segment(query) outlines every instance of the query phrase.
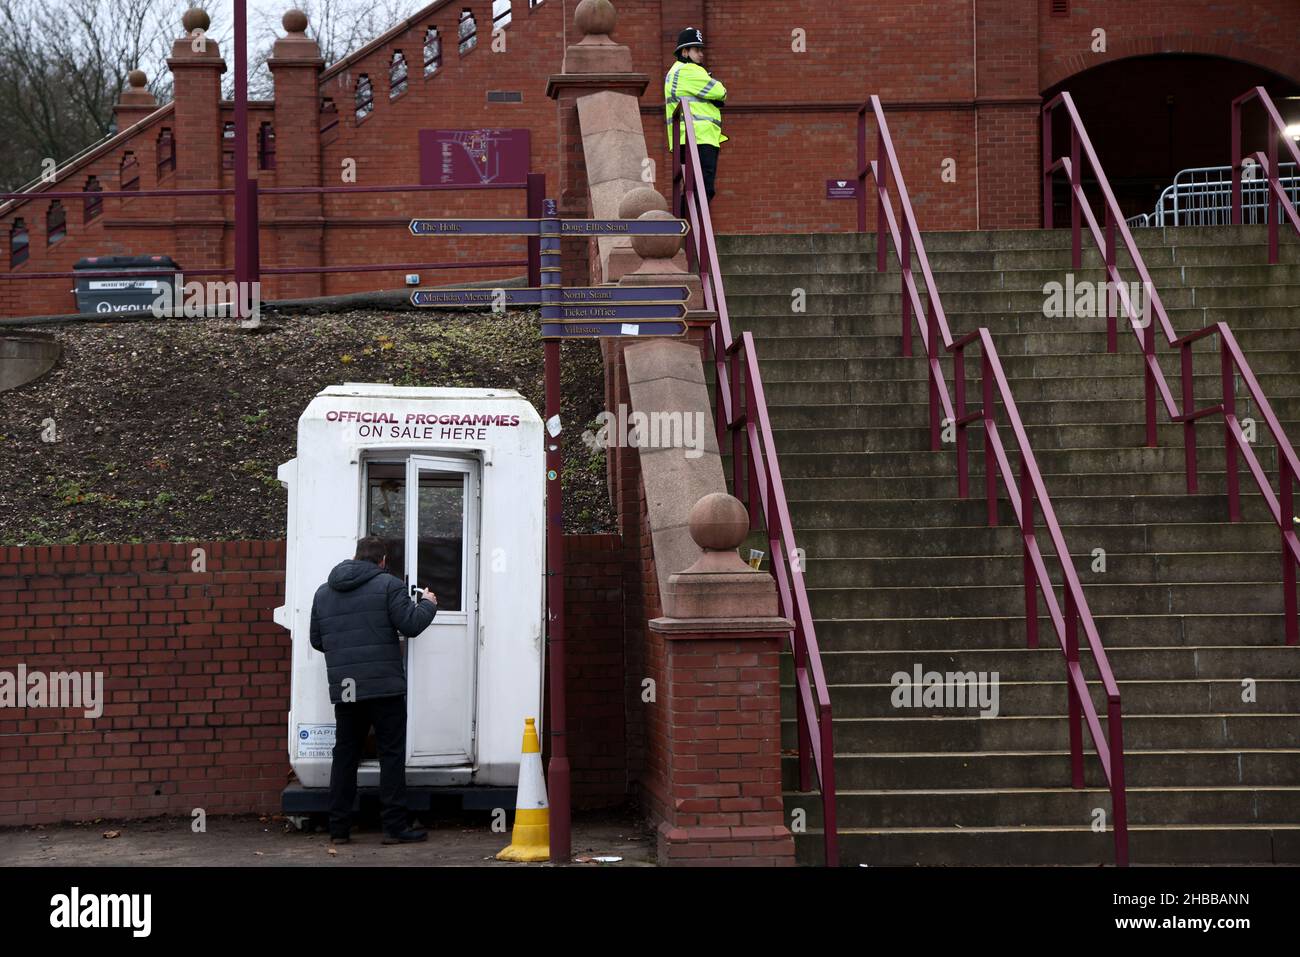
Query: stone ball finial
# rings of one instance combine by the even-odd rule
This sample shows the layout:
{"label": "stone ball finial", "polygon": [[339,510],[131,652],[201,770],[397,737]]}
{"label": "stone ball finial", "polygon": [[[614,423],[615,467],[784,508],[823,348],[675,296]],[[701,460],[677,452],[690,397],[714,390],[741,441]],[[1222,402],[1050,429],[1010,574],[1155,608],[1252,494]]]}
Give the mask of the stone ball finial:
{"label": "stone ball finial", "polygon": [[187,35],[197,30],[208,31],[211,22],[208,13],[200,7],[189,7],[183,15],[182,22]]}
{"label": "stone ball finial", "polygon": [[143,70],[135,69],[128,73],[127,80],[130,87],[134,90],[143,90],[147,84],[147,75]]}
{"label": "stone ball finial", "polygon": [[618,209],[618,217],[622,219],[639,219],[645,212],[656,211],[668,211],[669,207],[668,201],[655,189],[648,187],[636,187],[626,192],[620,201]]}
{"label": "stone ball finial", "polygon": [[282,18],[282,25],[285,31],[290,34],[305,34],[309,21],[308,15],[304,11],[294,8],[287,11]]}
{"label": "stone ball finial", "polygon": [[585,35],[608,35],[614,32],[617,19],[617,12],[610,0],[581,0],[575,10],[574,18],[576,27]]}
{"label": "stone ball finial", "polygon": [[732,495],[720,491],[703,496],[698,500],[689,513],[689,529],[693,539],[704,551],[735,551],[749,534],[750,519],[744,504]]}
{"label": "stone ball finial", "polygon": [[[672,260],[681,248],[683,237],[679,235],[641,235],[632,237],[631,244],[634,251],[643,259]],[[652,209],[635,218],[642,219],[673,220],[677,219],[667,210]]]}

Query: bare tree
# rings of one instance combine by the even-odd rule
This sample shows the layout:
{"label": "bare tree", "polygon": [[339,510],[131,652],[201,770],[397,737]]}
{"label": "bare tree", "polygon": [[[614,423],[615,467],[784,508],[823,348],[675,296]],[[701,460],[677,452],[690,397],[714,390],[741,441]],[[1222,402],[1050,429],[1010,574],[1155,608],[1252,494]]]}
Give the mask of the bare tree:
{"label": "bare tree", "polygon": [[[166,63],[173,41],[182,35],[181,19],[185,8],[197,4],[181,0],[0,0],[0,190],[13,190],[39,177],[45,160],[63,161],[112,132],[113,112],[131,70],[143,69],[160,104],[171,97],[171,78]],[[309,15],[308,33],[318,43],[327,64],[343,58],[429,5],[427,0],[298,0],[296,5]],[[282,34],[281,17],[294,0],[248,0],[250,97],[273,97],[273,81],[265,64],[275,40]],[[202,4],[212,18],[208,36],[215,41],[228,65],[223,84],[226,96],[233,96],[233,48],[234,0],[210,0]]]}

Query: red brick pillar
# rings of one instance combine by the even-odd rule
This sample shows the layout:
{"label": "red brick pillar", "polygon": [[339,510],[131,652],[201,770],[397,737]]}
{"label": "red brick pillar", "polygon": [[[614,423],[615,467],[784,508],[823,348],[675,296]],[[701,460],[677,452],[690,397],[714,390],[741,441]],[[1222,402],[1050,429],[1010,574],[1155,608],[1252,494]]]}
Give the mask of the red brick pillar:
{"label": "red brick pillar", "polygon": [[976,37],[977,87],[974,91],[978,174],[979,215],[978,224],[982,229],[1033,228],[1041,225],[1041,164],[1039,71],[1038,62],[1038,10],[1020,0],[981,0]]}
{"label": "red brick pillar", "polygon": [[[628,47],[614,43],[610,36],[614,31],[617,15],[610,0],[581,0],[574,12],[575,26],[584,39],[567,47],[562,72],[549,77],[547,95],[557,102],[561,159],[559,184],[547,184],[548,195],[557,196],[560,218],[585,218],[591,215],[589,190],[577,102],[580,97],[606,90],[629,94],[639,98],[649,85],[649,76],[632,72],[631,52]],[[594,240],[574,238],[562,241],[562,277],[565,285],[588,285],[592,280],[590,265]]]}
{"label": "red brick pillar", "polygon": [[[289,10],[281,21],[288,35],[276,41],[268,66],[274,76],[275,90],[274,128],[276,140],[275,182],[279,186],[321,186],[320,106],[319,75],[325,62],[316,43],[305,34],[309,19],[301,10]],[[319,266],[324,264],[324,220],[321,194],[275,196],[263,204],[262,226],[273,224],[278,266]],[[277,298],[303,298],[324,295],[324,277],[320,274],[296,274],[278,277],[275,292]]]}
{"label": "red brick pillar", "polygon": [[122,91],[118,103],[114,105],[114,116],[118,133],[124,131],[158,109],[157,100],[147,88],[147,77],[143,70],[135,69],[128,74],[128,87]]}
{"label": "red brick pillar", "polygon": [[[186,10],[183,20],[186,35],[175,40],[167,63],[173,74],[175,107],[173,118],[176,155],[175,188],[220,188],[222,180],[221,160],[222,130],[220,107],[222,75],[227,68],[215,41],[207,33],[211,21],[205,11],[197,7]],[[173,255],[185,271],[225,266],[224,237],[226,223],[225,204],[221,196],[187,196],[175,198],[175,242]],[[204,279],[232,279],[229,277],[204,277]]]}
{"label": "red brick pillar", "polygon": [[666,865],[710,864],[780,866],[795,864],[794,840],[784,821],[781,774],[779,663],[782,644],[793,623],[779,616],[774,579],[742,562],[736,550],[747,534],[749,522],[744,506],[729,494],[715,493],[701,498],[690,514],[690,534],[705,552],[695,565],[670,577],[662,616],[649,622],[651,646],[658,648],[660,683],[656,694],[657,732],[648,743],[649,790],[661,798],[650,811],[657,819],[659,864]]}

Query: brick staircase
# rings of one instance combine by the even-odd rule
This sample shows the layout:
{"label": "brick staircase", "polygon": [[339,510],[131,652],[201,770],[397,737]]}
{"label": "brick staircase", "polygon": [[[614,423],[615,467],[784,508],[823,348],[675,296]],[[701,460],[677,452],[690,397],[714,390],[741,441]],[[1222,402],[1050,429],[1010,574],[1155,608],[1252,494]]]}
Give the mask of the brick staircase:
{"label": "brick staircase", "polygon": [[[1113,862],[1113,836],[1093,829],[1101,812],[1110,824],[1111,802],[1085,729],[1087,789],[1070,789],[1064,660],[1047,617],[1040,619],[1041,649],[1025,648],[1020,543],[1004,493],[1000,529],[984,524],[982,435],[971,427],[972,499],[957,499],[954,453],[929,451],[924,360],[899,355],[899,275],[875,273],[874,238],[848,234],[719,236],[732,328],[754,332],[798,543],[806,552],[806,578],[834,706],[840,854],[845,865],[1094,864]],[[1201,495],[1185,495],[1181,429],[1160,416],[1160,448],[1144,448],[1141,360],[1133,334],[1121,326],[1118,355],[1105,354],[1105,319],[1045,317],[1043,284],[1065,281],[1070,264],[1068,231],[931,232],[924,237],[953,335],[990,327],[1122,693],[1132,863],[1300,863],[1300,648],[1284,646],[1279,536],[1248,473],[1242,468],[1244,522],[1227,524],[1221,419],[1199,424]],[[1284,242],[1282,264],[1268,267],[1262,228],[1142,230],[1135,235],[1178,334],[1227,319],[1291,439],[1300,441],[1300,243]],[[920,667],[925,672],[998,672],[999,716],[979,717],[979,708],[895,708],[891,677]],[[822,860],[820,798],[795,789],[793,694],[789,667],[783,687],[786,809],[807,814],[807,832],[796,836],[801,863]],[[1197,346],[1196,395],[1206,405],[1219,395],[1219,360],[1209,339]],[[1276,485],[1276,453],[1261,420],[1257,454]],[[1104,280],[1096,254],[1086,253],[1077,280]],[[1165,374],[1178,395],[1177,357],[1162,345]],[[967,362],[971,401],[978,402],[978,360]],[[791,312],[795,289],[807,291],[806,313]],[[1238,414],[1252,416],[1250,399],[1238,389]],[[1245,679],[1253,679],[1255,702],[1242,701]],[[1085,668],[1096,690],[1096,669],[1084,650]],[[1105,722],[1104,697],[1093,697]]]}

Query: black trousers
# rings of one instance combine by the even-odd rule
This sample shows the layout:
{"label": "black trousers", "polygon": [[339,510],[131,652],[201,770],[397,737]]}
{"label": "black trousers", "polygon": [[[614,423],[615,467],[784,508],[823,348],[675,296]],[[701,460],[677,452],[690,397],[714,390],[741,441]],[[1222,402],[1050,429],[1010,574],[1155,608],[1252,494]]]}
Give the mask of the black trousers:
{"label": "black trousers", "polygon": [[[721,147],[710,145],[699,144],[698,149],[701,170],[705,184],[706,198],[711,202],[715,195],[715,185],[717,166]],[[679,217],[686,218],[685,199],[683,195],[682,205],[679,211]]]}
{"label": "black trousers", "polygon": [[397,834],[411,826],[406,803],[405,760],[407,716],[406,697],[402,695],[335,704],[336,728],[336,743],[333,750],[330,783],[330,834],[337,836],[348,835],[352,810],[357,790],[357,771],[370,727],[375,728],[380,765],[380,789],[383,828],[387,834]]}

